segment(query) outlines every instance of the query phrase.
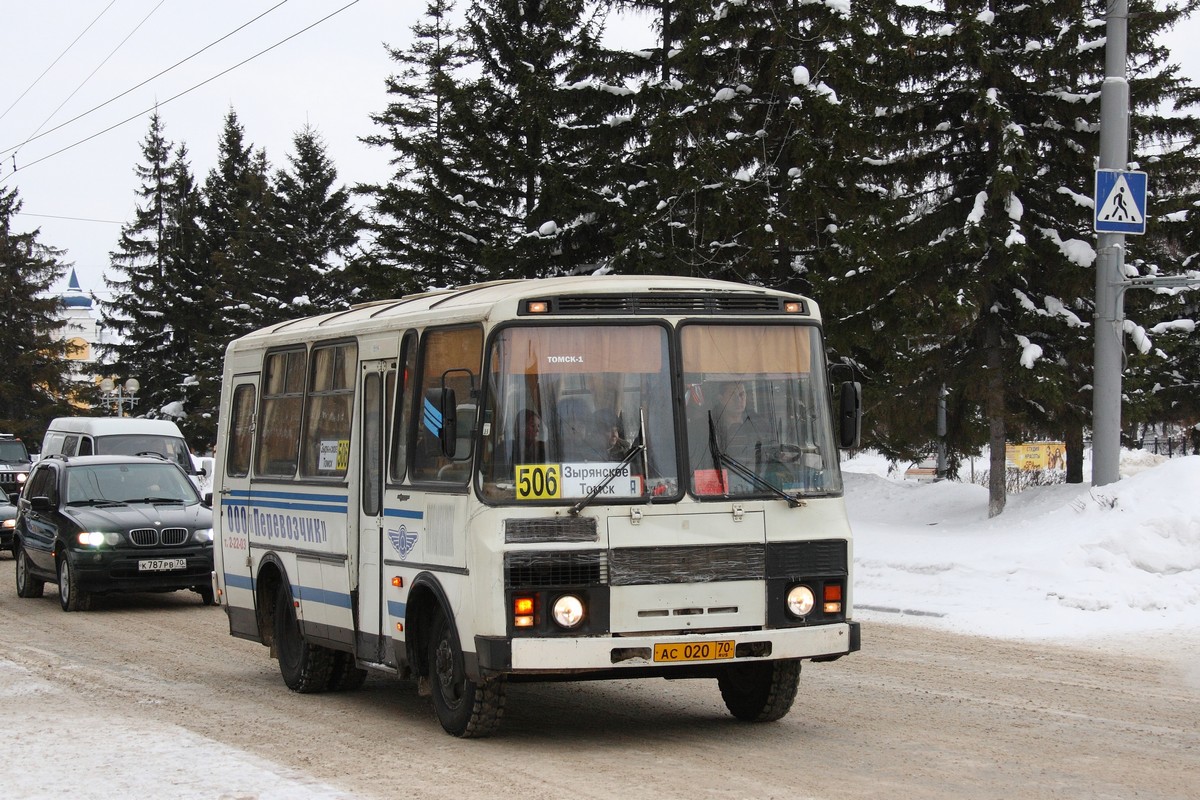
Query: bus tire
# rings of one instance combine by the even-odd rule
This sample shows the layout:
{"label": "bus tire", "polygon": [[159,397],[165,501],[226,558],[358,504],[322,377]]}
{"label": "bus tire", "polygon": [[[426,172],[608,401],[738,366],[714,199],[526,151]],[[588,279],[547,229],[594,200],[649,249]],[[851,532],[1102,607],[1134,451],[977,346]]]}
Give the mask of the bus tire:
{"label": "bus tire", "polygon": [[440,607],[434,614],[427,653],[431,701],[440,724],[449,733],[460,738],[483,738],[495,732],[502,717],[505,699],[505,682],[503,676],[485,679],[478,685],[467,676],[463,654],[455,633]]}
{"label": "bus tire", "polygon": [[28,556],[22,547],[14,543],[15,569],[15,578],[18,597],[25,598],[35,598],[42,597],[44,593],[44,581],[31,573]]}
{"label": "bus tire", "polygon": [[718,686],[726,706],[736,719],[751,722],[766,722],[779,720],[788,713],[796,697],[800,673],[800,660],[792,659],[729,665],[718,678]]}
{"label": "bus tire", "polygon": [[274,643],[281,673],[287,686],[297,693],[313,693],[325,691],[329,683],[333,667],[333,651],[307,641],[301,632],[293,601],[286,586],[281,586],[276,595],[274,626]]}
{"label": "bus tire", "polygon": [[333,664],[327,688],[331,691],[352,691],[361,688],[367,677],[367,671],[356,666],[355,655],[344,651],[335,651],[333,655]]}

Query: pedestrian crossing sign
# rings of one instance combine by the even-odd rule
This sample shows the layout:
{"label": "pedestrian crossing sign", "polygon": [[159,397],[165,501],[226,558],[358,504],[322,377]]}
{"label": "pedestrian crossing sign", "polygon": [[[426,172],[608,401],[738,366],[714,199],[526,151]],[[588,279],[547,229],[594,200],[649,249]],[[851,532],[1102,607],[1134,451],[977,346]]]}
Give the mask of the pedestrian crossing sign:
{"label": "pedestrian crossing sign", "polygon": [[1147,173],[1138,171],[1097,170],[1095,174],[1094,230],[1099,233],[1145,234],[1146,228]]}

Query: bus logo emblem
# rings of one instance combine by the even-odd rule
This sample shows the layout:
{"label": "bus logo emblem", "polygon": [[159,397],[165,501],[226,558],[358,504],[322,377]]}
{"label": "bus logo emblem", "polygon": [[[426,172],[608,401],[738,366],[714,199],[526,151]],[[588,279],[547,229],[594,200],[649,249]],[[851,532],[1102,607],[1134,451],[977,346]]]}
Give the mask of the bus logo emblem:
{"label": "bus logo emblem", "polygon": [[406,560],[414,548],[418,538],[417,534],[408,532],[405,526],[402,524],[398,530],[388,530],[387,534],[393,546],[398,553],[401,560]]}

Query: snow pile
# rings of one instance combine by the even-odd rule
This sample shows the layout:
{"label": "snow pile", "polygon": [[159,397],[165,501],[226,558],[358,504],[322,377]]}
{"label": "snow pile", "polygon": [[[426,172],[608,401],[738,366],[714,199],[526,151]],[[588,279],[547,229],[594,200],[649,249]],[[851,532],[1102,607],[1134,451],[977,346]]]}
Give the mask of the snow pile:
{"label": "snow pile", "polygon": [[934,626],[967,633],[1019,639],[1092,637],[1148,631],[1200,630],[1200,472],[1200,456],[1168,460],[1138,450],[1123,457],[1120,482],[1094,489],[1087,484],[1038,487],[1008,497],[1005,511],[993,520],[987,517],[987,491],[984,487],[954,482],[919,484],[887,477],[887,461],[868,455],[844,464],[847,505],[855,535],[854,600],[859,618],[900,614]]}

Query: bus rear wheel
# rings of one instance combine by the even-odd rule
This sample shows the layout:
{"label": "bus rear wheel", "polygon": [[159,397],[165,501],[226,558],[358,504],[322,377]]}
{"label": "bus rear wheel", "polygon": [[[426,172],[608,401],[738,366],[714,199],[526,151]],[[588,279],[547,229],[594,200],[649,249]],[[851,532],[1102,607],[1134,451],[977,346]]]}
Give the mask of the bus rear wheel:
{"label": "bus rear wheel", "polygon": [[800,660],[778,660],[729,665],[718,678],[718,685],[727,709],[738,719],[751,722],[766,722],[779,720],[788,713],[796,697],[800,673]]}
{"label": "bus rear wheel", "polygon": [[503,712],[505,683],[503,677],[486,678],[479,685],[467,676],[463,654],[456,635],[443,611],[439,609],[432,620],[430,642],[427,653],[427,665],[431,691],[431,700],[440,724],[449,733],[460,738],[482,738],[490,735],[497,729]]}
{"label": "bus rear wheel", "polygon": [[274,623],[274,646],[281,673],[287,686],[298,693],[312,693],[325,691],[330,681],[334,666],[333,650],[307,642],[301,631],[292,598],[286,587],[281,587],[276,595]]}

